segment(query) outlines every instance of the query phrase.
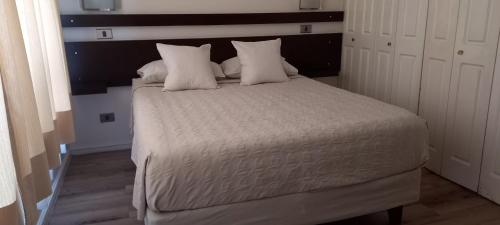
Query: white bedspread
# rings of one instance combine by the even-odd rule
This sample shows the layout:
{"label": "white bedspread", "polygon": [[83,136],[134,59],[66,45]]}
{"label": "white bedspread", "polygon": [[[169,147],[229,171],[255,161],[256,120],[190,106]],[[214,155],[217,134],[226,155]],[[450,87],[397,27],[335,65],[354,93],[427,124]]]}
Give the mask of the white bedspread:
{"label": "white bedspread", "polygon": [[143,218],[146,207],[156,212],[168,212],[202,208],[213,206],[331,188],[362,183],[398,174],[418,168],[427,160],[428,132],[424,121],[406,110],[317,82],[307,78],[299,77],[288,82],[250,86],[241,86],[236,83],[221,84],[218,90],[198,90],[175,92],[162,92],[161,87],[141,84],[139,80],[134,80],[133,91],[134,137],[132,157],[137,167],[133,202],[139,213],[139,218]]}

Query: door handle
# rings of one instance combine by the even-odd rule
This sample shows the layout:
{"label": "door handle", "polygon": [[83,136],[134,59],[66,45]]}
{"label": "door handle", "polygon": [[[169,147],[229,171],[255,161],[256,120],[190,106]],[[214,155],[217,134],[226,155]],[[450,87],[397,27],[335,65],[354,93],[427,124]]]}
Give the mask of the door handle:
{"label": "door handle", "polygon": [[456,53],[459,55],[463,55],[464,54],[464,50],[460,50]]}
{"label": "door handle", "polygon": [[388,42],[387,44],[390,48],[392,46],[392,42]]}

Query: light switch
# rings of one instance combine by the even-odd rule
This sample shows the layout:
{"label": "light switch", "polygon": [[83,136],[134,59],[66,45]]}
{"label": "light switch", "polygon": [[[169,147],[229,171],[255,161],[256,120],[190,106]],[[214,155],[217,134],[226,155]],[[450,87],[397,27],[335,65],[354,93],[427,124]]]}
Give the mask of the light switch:
{"label": "light switch", "polygon": [[113,35],[112,30],[111,28],[107,28],[105,29],[96,29],[96,37],[98,40],[103,39],[113,39]]}
{"label": "light switch", "polygon": [[304,25],[300,25],[300,33],[312,33],[312,26],[311,24],[308,24]]}

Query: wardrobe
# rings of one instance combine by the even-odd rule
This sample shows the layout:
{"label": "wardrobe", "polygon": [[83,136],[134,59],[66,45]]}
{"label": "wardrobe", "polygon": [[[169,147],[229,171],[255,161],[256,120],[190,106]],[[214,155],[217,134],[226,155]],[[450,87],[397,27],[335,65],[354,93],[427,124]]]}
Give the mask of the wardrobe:
{"label": "wardrobe", "polygon": [[345,4],[345,13],[343,39],[341,84],[343,88],[358,93],[373,97],[383,101],[392,103],[408,109],[416,113],[418,109],[418,104],[426,23],[428,0],[347,0]]}
{"label": "wardrobe", "polygon": [[416,113],[427,121],[430,133],[430,159],[426,167],[444,177],[495,201],[500,203],[500,55],[499,51],[500,21],[500,1],[495,0],[346,0],[346,8],[341,79],[342,88],[400,106]]}

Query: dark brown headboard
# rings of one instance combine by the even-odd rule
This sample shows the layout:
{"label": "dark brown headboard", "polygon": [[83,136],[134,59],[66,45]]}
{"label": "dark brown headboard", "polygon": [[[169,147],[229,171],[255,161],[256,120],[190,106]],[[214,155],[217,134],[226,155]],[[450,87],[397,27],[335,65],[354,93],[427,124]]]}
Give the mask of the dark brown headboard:
{"label": "dark brown headboard", "polygon": [[[158,40],[108,41],[80,42],[66,42],[65,45],[67,54],[68,66],[73,95],[106,93],[107,87],[131,85],[131,79],[137,77],[136,70],[150,61],[162,59],[156,49],[156,43],[161,43],[177,45],[199,46],[208,43],[212,44],[212,60],[219,63],[236,55],[236,51],[231,44],[230,40],[249,41],[260,41],[278,38],[282,38],[282,55],[292,64],[298,67],[301,74],[312,77],[337,75],[340,69],[342,33],[336,33],[323,34],[292,35],[280,36],[220,38],[180,39]],[[109,26],[129,26],[131,19],[117,20],[118,17],[127,18],[127,15],[108,15],[110,21],[106,22],[106,15],[86,16],[67,16],[62,16],[63,25],[74,26]],[[300,13],[292,13],[299,17],[301,22],[309,22],[315,18],[321,17],[323,22],[339,21],[339,12],[321,12],[322,15],[307,13],[314,17],[309,19]],[[241,21],[237,24],[247,24],[252,22],[248,18],[252,14],[226,14]],[[132,15],[139,19],[134,24],[134,26],[144,26],[148,23],[146,18],[139,15]],[[261,18],[261,23],[270,22],[273,18],[269,14],[255,18]],[[282,15],[291,13],[274,14],[284,21]],[[220,14],[214,14],[216,19],[222,21]],[[295,20],[289,18],[285,21],[300,20],[292,16]],[[186,15],[176,15],[182,18]],[[240,17],[234,15],[246,15]],[[200,17],[197,21],[203,21]],[[314,22],[319,22],[317,18]],[[151,15],[147,15],[149,19]]]}

